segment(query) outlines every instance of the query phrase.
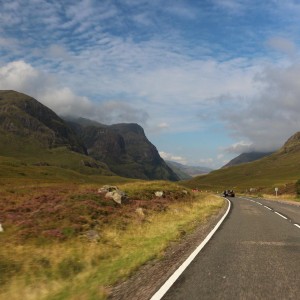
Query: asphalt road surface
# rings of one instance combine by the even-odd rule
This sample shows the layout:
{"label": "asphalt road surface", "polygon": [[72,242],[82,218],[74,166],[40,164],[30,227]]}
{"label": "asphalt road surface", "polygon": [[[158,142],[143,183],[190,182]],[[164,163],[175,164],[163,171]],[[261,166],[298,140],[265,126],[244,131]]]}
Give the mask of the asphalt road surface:
{"label": "asphalt road surface", "polygon": [[213,299],[300,299],[300,206],[291,205],[258,199],[244,198],[230,198],[232,209],[227,218],[211,240],[182,274],[162,299],[166,300]]}

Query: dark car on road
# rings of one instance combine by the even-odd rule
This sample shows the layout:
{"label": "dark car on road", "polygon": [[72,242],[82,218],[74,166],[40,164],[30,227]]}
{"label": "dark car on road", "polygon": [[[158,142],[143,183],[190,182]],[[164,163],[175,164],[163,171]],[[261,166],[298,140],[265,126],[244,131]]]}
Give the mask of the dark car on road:
{"label": "dark car on road", "polygon": [[224,197],[235,197],[235,194],[233,190],[225,190],[223,193]]}

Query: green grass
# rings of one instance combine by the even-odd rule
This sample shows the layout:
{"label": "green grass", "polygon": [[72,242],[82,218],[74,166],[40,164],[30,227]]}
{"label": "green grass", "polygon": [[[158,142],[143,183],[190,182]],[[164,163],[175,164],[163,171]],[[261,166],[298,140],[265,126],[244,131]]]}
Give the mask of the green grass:
{"label": "green grass", "polygon": [[[218,211],[224,204],[223,199],[212,195],[187,193],[178,185],[166,182],[150,182],[139,182],[125,183],[119,187],[130,193],[133,199],[131,203],[121,206],[104,206],[96,191],[99,185],[91,184],[86,185],[70,184],[44,184],[33,188],[29,186],[1,187],[1,192],[6,201],[3,211],[16,210],[17,214],[23,213],[26,221],[31,221],[25,215],[31,216],[35,213],[46,213],[51,205],[46,207],[46,200],[53,201],[53,208],[60,204],[59,213],[65,210],[72,222],[73,217],[84,216],[90,227],[83,228],[98,230],[100,238],[98,242],[89,241],[84,235],[84,231],[75,234],[66,227],[67,239],[61,240],[42,238],[37,235],[28,239],[18,240],[18,232],[25,223],[3,224],[5,231],[0,237],[5,246],[0,248],[0,274],[6,273],[5,281],[0,287],[0,298],[17,299],[21,294],[23,299],[106,299],[108,292],[108,286],[127,277],[149,260],[162,257],[165,249],[171,241],[179,240],[183,232],[190,232],[199,224]],[[43,218],[37,218],[39,228],[53,224],[57,226],[66,226],[67,218],[59,219],[61,215],[56,213],[52,215],[50,210]],[[94,210],[82,209],[78,211],[78,205],[87,202],[107,210],[112,214],[104,219],[102,215],[94,216]],[[155,198],[153,194],[154,190],[165,190],[166,198]],[[139,215],[135,210],[139,207],[143,207],[144,216]],[[94,217],[101,226],[96,227],[90,222]],[[34,206],[31,211],[28,203]],[[145,191],[145,198],[141,191]],[[18,207],[23,208],[20,213]],[[149,196],[152,192],[152,199]]]}
{"label": "green grass", "polygon": [[[62,172],[65,177],[65,170],[70,170],[85,175],[113,175],[106,165],[100,162],[96,162],[93,158],[87,156],[70,150],[65,147],[59,147],[48,149],[39,144],[35,139],[28,137],[17,137],[11,134],[0,131],[0,163],[1,169],[5,167],[5,173],[4,170],[0,172],[0,177],[5,177],[7,173],[9,177],[31,176],[36,177],[37,173],[42,177],[53,177],[54,173],[58,173]],[[86,164],[94,165],[95,167],[86,166]],[[68,174],[72,177],[72,173]]]}
{"label": "green grass", "polygon": [[[294,185],[296,181],[300,178],[300,154],[296,152],[290,153],[277,153],[257,161],[227,168],[214,171],[207,175],[197,177],[184,183],[188,187],[212,190],[215,191],[221,191],[230,188],[242,192],[248,189],[253,188],[260,189],[273,192],[274,187],[279,187],[283,191],[287,185]],[[295,189],[291,188],[290,192],[295,194]]]}

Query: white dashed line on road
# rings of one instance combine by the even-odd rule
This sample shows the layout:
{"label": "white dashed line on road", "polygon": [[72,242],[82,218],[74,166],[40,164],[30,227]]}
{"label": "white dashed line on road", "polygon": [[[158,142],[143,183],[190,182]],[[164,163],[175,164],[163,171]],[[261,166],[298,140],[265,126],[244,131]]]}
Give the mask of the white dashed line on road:
{"label": "white dashed line on road", "polygon": [[[271,211],[283,218],[283,219],[288,220],[292,223],[292,220],[288,219],[287,217],[283,215],[278,212],[277,213],[274,209],[262,204],[263,203],[257,202],[259,201],[254,201],[250,199],[244,198],[245,199],[253,202],[265,207],[266,208]],[[300,229],[300,225],[295,223],[296,224],[292,224],[294,225],[298,228]]]}
{"label": "white dashed line on road", "polygon": [[276,214],[285,219],[286,219],[288,218],[275,211]]}
{"label": "white dashed line on road", "polygon": [[269,207],[264,205],[264,207],[271,211],[273,210]]}

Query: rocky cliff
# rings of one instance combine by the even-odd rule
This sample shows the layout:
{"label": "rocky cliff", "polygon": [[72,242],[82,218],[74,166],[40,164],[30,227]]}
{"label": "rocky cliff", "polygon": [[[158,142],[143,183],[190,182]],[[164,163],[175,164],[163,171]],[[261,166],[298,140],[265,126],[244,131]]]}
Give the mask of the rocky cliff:
{"label": "rocky cliff", "polygon": [[89,155],[107,164],[112,171],[121,176],[133,178],[150,179],[161,179],[174,181],[179,180],[178,176],[171,170],[160,156],[156,148],[147,138],[142,127],[137,124],[117,124],[109,126],[79,118],[80,119],[74,119],[68,123],[84,142],[87,148]]}
{"label": "rocky cliff", "polygon": [[64,121],[51,110],[30,96],[14,91],[0,91],[0,155],[12,155],[12,151],[17,157],[23,150],[23,145],[32,145],[26,149],[26,155],[28,160],[39,152],[39,157],[50,155],[41,163],[54,164],[53,153],[45,150],[60,148],[84,155],[77,158],[70,158],[70,162],[60,160],[60,166],[71,164],[73,169],[79,165],[88,168],[99,169],[108,174],[107,164],[108,168],[118,175],[131,178],[169,180],[178,180],[177,175],[168,167],[155,148],[146,137],[143,128],[136,124],[119,124],[107,126],[87,119],[80,119]]}
{"label": "rocky cliff", "polygon": [[296,152],[300,150],[300,132],[297,132],[288,139],[282,147],[283,148],[279,149],[279,153],[283,154],[284,153]]}

